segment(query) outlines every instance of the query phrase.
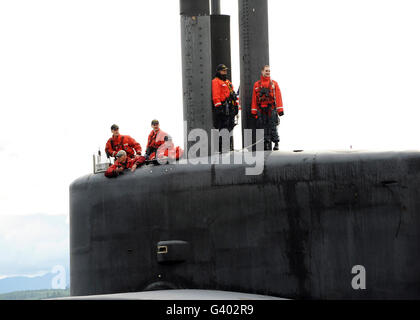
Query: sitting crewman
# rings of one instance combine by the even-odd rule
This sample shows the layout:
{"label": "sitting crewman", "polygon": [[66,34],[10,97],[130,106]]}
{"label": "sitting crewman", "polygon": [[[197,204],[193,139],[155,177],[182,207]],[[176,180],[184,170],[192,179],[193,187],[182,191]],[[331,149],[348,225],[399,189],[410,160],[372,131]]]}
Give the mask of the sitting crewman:
{"label": "sitting crewman", "polygon": [[151,123],[152,130],[148,137],[148,141],[145,154],[145,158],[150,161],[159,159],[166,158],[177,160],[183,156],[183,150],[179,147],[175,147],[170,136],[166,133],[160,129],[159,121],[155,119]]}
{"label": "sitting crewman", "polygon": [[105,173],[105,176],[109,178],[116,177],[124,173],[122,172],[126,169],[131,169],[131,172],[145,163],[145,157],[137,155],[133,158],[128,158],[127,153],[123,150],[119,150],[121,151],[118,151],[116,155],[115,154],[116,159],[113,165],[110,166]]}
{"label": "sitting crewman", "polygon": [[157,159],[160,164],[166,163],[172,160],[176,160],[180,159],[183,155],[184,151],[179,146],[175,147],[173,142],[171,136],[165,136],[165,141],[157,150]]}
{"label": "sitting crewman", "polygon": [[138,142],[134,139],[128,135],[122,135],[119,133],[119,129],[118,125],[114,124],[111,127],[112,136],[107,142],[105,148],[106,153],[108,158],[111,157],[115,157],[118,151],[122,150],[126,151],[128,157],[133,158],[137,155],[141,155],[142,148]]}

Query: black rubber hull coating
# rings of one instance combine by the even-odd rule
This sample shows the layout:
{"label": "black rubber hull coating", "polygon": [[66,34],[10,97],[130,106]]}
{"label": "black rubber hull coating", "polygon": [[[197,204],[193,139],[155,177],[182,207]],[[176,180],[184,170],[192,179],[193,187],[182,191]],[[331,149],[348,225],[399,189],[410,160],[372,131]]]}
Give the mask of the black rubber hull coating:
{"label": "black rubber hull coating", "polygon": [[[207,165],[175,164],[142,168],[114,179],[105,178],[102,174],[83,176],[70,185],[70,213],[71,295],[83,295],[141,291],[147,289],[185,288],[227,290],[292,298],[319,299],[420,299],[420,152],[333,152],[267,153],[263,174],[255,176],[245,176],[245,165]],[[182,262],[158,263],[157,246],[160,241],[175,248],[179,241],[188,243],[182,254]],[[352,267],[362,265],[366,272],[366,289],[353,289]],[[161,254],[170,249],[166,246],[159,246]]]}
{"label": "black rubber hull coating", "polygon": [[183,15],[188,16],[192,16],[209,15],[210,13],[210,5],[209,0],[180,0],[180,14]]}

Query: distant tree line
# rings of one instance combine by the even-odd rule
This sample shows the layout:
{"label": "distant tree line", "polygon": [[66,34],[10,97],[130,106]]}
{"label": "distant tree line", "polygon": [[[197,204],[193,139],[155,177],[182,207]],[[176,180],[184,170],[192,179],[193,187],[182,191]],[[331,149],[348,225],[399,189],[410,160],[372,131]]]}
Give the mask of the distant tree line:
{"label": "distant tree line", "polygon": [[18,291],[0,294],[0,300],[37,300],[57,298],[70,296],[70,289],[69,288],[65,289],[54,289],[36,290]]}

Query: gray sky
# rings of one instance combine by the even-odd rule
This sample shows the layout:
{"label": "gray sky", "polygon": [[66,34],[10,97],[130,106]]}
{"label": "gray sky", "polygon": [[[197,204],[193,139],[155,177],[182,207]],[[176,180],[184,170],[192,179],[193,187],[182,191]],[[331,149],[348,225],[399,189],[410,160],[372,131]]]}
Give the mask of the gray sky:
{"label": "gray sky", "polygon": [[57,265],[62,265],[65,269],[69,268],[69,230],[65,215],[51,215],[30,214],[26,215],[0,215],[0,280],[4,277],[8,276],[31,275],[42,275],[46,273],[52,272],[52,268]]}
{"label": "gray sky", "polygon": [[[162,129],[174,136],[175,144],[183,146],[183,134],[179,0],[143,1],[76,0],[69,1],[57,0],[0,0],[0,105],[3,130],[0,136],[0,161],[3,170],[0,185],[0,222],[3,226],[0,241],[17,226],[7,228],[7,216],[40,214],[69,215],[68,187],[75,179],[92,171],[92,155],[99,147],[103,150],[113,122],[119,124],[121,133],[131,135],[145,148],[151,118],[159,118]],[[279,82],[286,111],[280,126],[281,150],[306,149],[316,150],[323,149],[349,150],[351,144],[355,150],[374,150],[419,149],[417,117],[420,106],[420,55],[418,7],[416,0],[269,0],[270,64],[273,78]],[[234,88],[239,87],[239,69],[237,0],[222,0],[222,13],[231,15],[232,62]],[[237,126],[235,137],[239,143],[240,134]]]}

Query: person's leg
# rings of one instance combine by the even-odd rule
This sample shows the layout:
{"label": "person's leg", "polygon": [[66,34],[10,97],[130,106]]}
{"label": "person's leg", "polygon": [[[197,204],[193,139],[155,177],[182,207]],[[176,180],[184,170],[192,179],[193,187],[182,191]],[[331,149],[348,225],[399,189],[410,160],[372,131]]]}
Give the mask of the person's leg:
{"label": "person's leg", "polygon": [[219,147],[218,151],[221,152],[222,152],[222,139],[220,135],[220,131],[224,128],[225,124],[224,115],[219,112],[218,111],[215,115],[215,127],[218,131],[219,136],[218,139],[219,139],[218,143]]}
{"label": "person's leg", "polygon": [[267,151],[271,151],[271,126],[270,115],[266,112],[262,112],[262,118],[264,130],[264,150]]}
{"label": "person's leg", "polygon": [[233,131],[235,124],[235,119],[232,115],[229,119],[229,127],[228,129],[231,136],[230,137],[230,151],[234,151],[234,144]]}
{"label": "person's leg", "polygon": [[279,137],[277,127],[279,125],[280,121],[279,117],[276,112],[274,112],[272,113],[271,130],[271,141],[274,142],[274,146],[273,150],[277,151],[279,149],[278,145],[279,141]]}
{"label": "person's leg", "polygon": [[[227,149],[223,149],[223,140],[221,134],[220,136],[220,131],[224,129],[226,129],[229,133],[232,132],[233,128],[231,117],[226,115],[222,114],[219,119],[220,119],[218,130],[219,130],[219,150],[222,154],[222,152],[226,152],[228,151]],[[230,145],[232,146],[233,141],[233,137],[231,137],[230,140]],[[231,150],[230,146],[229,149]]]}

